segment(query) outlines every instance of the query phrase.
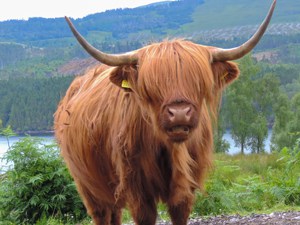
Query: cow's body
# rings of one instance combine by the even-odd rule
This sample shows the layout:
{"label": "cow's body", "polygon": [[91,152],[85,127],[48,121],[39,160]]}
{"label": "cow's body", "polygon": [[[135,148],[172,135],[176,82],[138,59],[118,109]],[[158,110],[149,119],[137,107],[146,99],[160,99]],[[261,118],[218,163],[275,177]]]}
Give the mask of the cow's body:
{"label": "cow's body", "polygon": [[[205,172],[211,163],[212,137],[211,119],[209,115],[207,104],[211,104],[211,112],[215,111],[216,104],[210,100],[217,98],[216,83],[209,63],[203,66],[203,62],[208,61],[209,53],[198,47],[196,48],[202,55],[203,60],[196,61],[204,74],[198,76],[199,68],[192,68],[192,56],[181,60],[186,63],[180,69],[180,65],[176,65],[176,55],[165,58],[165,54],[172,54],[174,50],[172,46],[181,46],[182,54],[186,53],[183,48],[193,46],[191,42],[181,41],[174,41],[156,45],[153,49],[156,53],[155,57],[149,57],[145,70],[149,72],[143,82],[156,78],[158,83],[155,88],[149,96],[157,102],[152,105],[148,102],[141,101],[140,94],[125,91],[110,81],[116,71],[122,69],[100,67],[89,71],[86,75],[76,78],[59,107],[55,117],[56,135],[61,147],[63,156],[77,184],[79,191],[84,199],[90,215],[100,214],[105,211],[105,215],[109,213],[109,209],[121,209],[127,202],[134,213],[141,217],[141,221],[150,221],[154,223],[156,216],[156,204],[160,199],[170,205],[170,210],[178,206],[186,211],[182,219],[186,220],[193,201],[193,193],[196,188],[201,186],[201,182]],[[175,103],[179,98],[191,102],[197,109],[199,121],[192,135],[187,142],[173,142],[164,134],[160,130],[161,119],[150,118],[159,116],[161,106]],[[157,70],[150,72],[148,67],[156,67],[155,63],[165,63],[174,62],[159,75]],[[129,66],[123,69],[135,74],[137,70]],[[168,71],[178,67],[181,71]],[[166,93],[157,95],[158,90]],[[227,64],[234,68],[235,64]],[[144,70],[141,64],[139,70]],[[168,49],[159,54],[164,48]],[[177,83],[181,79],[181,84]]]}
{"label": "cow's body", "polygon": [[[150,45],[135,52],[129,63],[124,63],[124,58],[112,56],[118,61],[116,67],[100,66],[90,71],[85,75],[74,80],[60,104],[55,115],[55,133],[61,148],[62,154],[75,181],[79,192],[89,213],[97,225],[120,225],[121,209],[128,205],[135,223],[139,225],[154,225],[157,215],[156,206],[159,200],[166,203],[173,224],[178,225],[186,224],[194,199],[194,191],[201,187],[205,173],[211,164],[212,142],[212,124],[216,117],[221,90],[239,75],[237,65],[231,62],[214,60],[224,57],[214,53],[216,48],[198,45],[185,40],[174,40]],[[103,59],[103,53],[91,50],[94,57],[99,53],[100,61],[112,65],[111,59]],[[72,26],[70,27],[81,43],[90,53],[90,47],[84,44]]]}

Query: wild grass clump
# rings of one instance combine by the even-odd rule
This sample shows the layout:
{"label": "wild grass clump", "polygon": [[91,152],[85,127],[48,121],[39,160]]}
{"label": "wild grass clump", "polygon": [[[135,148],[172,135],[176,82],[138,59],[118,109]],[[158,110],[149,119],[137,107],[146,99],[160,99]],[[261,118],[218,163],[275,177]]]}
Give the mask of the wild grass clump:
{"label": "wild grass clump", "polygon": [[216,156],[215,167],[212,171],[206,184],[206,193],[198,193],[193,213],[194,216],[207,215],[212,215],[236,213],[249,213],[255,211],[269,210],[271,208],[277,208],[278,205],[290,207],[300,207],[300,151],[299,140],[293,149],[285,148],[280,153],[264,154],[242,155],[231,156],[222,154]]}

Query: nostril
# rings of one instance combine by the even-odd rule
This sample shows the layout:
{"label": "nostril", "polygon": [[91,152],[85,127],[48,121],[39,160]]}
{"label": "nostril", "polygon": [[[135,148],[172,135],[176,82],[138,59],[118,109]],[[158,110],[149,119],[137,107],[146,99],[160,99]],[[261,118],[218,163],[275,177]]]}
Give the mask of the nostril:
{"label": "nostril", "polygon": [[190,119],[192,114],[192,108],[189,106],[185,107],[168,107],[167,111],[168,113],[169,119],[173,122],[189,122]]}
{"label": "nostril", "polygon": [[184,109],[183,110],[186,116],[190,116],[191,112],[191,107],[187,107]]}
{"label": "nostril", "polygon": [[168,108],[168,112],[170,116],[174,116],[174,115],[176,112],[176,110],[172,108]]}
{"label": "nostril", "polygon": [[182,117],[184,117],[184,120],[187,122],[189,122],[191,118],[191,107],[187,107],[183,109],[182,112]]}
{"label": "nostril", "polygon": [[175,116],[177,113],[177,109],[172,108],[168,108],[168,114],[169,118],[171,121],[175,120]]}

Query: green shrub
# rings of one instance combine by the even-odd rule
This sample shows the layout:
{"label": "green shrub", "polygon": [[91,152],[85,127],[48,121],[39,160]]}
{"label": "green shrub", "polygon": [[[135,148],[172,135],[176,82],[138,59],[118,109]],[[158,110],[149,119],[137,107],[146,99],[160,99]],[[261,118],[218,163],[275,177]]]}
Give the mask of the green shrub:
{"label": "green shrub", "polygon": [[277,208],[277,205],[291,207],[300,207],[300,141],[299,139],[294,148],[284,148],[280,153],[266,154],[238,155],[234,156],[219,154],[216,156],[215,167],[212,171],[206,183],[205,193],[198,193],[194,207],[193,216],[208,215],[212,215],[236,213],[247,213],[267,210],[271,208]]}
{"label": "green shrub", "polygon": [[235,197],[233,193],[229,191],[228,187],[232,186],[235,179],[235,175],[237,174],[240,169],[238,166],[232,165],[227,165],[227,163],[223,161],[215,160],[215,168],[206,183],[205,193],[198,193],[196,199],[194,206],[194,213],[193,211],[194,216],[205,215],[216,215],[228,212],[237,209],[237,204],[235,201]]}
{"label": "green shrub", "polygon": [[277,161],[284,165],[283,170],[275,172],[270,171],[270,177],[270,181],[272,188],[272,192],[276,195],[287,205],[300,205],[300,139],[298,139],[295,144],[294,148],[283,148],[279,155],[280,157]]}
{"label": "green shrub", "polygon": [[20,224],[33,224],[44,217],[49,218],[49,217],[58,218],[63,221],[72,221],[81,219],[86,216],[84,208],[78,195],[74,184],[62,160],[59,155],[59,150],[55,144],[44,144],[42,139],[27,137],[12,146],[5,154],[4,158],[10,166],[5,173],[1,175],[0,184],[0,221],[4,221]]}

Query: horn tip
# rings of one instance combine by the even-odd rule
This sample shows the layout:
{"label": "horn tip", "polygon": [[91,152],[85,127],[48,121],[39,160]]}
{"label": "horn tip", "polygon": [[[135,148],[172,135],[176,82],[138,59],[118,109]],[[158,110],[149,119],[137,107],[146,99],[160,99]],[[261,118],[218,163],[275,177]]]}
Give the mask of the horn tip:
{"label": "horn tip", "polygon": [[69,17],[67,16],[64,17],[67,22],[70,22],[71,21]]}

